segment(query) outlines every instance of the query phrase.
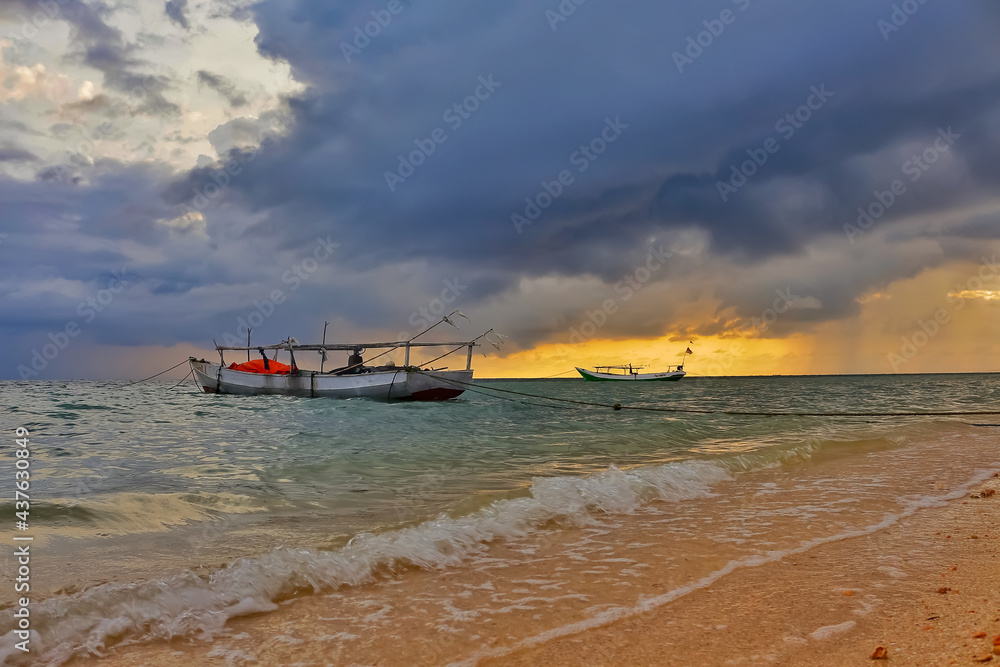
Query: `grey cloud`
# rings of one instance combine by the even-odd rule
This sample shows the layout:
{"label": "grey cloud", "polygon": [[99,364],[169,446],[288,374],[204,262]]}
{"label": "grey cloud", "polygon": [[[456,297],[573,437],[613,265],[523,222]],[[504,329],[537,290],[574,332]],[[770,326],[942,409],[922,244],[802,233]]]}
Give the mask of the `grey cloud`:
{"label": "grey cloud", "polygon": [[199,82],[208,86],[226,98],[232,106],[238,108],[246,105],[248,101],[246,95],[237,89],[233,83],[220,75],[214,74],[206,70],[199,70],[197,74]]}
{"label": "grey cloud", "polygon": [[[859,0],[836,3],[755,3],[681,75],[671,59],[716,11],[703,5],[585,3],[554,32],[544,18],[545,2],[469,3],[458,9],[413,2],[349,64],[341,51],[373,7],[361,2],[263,0],[247,10],[260,28],[256,41],[262,55],[286,62],[310,90],[288,102],[290,133],[270,138],[255,152],[240,151],[241,137],[255,129],[252,119],[235,118],[209,134],[220,157],[236,160],[241,172],[226,178],[211,159],[186,173],[74,164],[54,196],[21,184],[0,183],[0,196],[26,236],[48,220],[79,214],[89,242],[124,239],[165,249],[166,258],[144,267],[149,324],[124,333],[102,326],[94,336],[129,344],[147,334],[166,341],[201,341],[281,282],[285,266],[327,234],[340,244],[335,267],[302,288],[283,314],[284,330],[313,330],[329,312],[347,313],[359,328],[399,330],[413,309],[434,296],[437,281],[458,275],[471,286],[460,305],[487,326],[496,324],[522,346],[558,337],[609,294],[623,275],[634,270],[651,244],[679,244],[692,234],[702,245],[659,270],[639,297],[601,330],[608,337],[650,336],[685,327],[684,334],[731,335],[775,300],[774,290],[787,287],[819,308],[795,308],[765,333],[779,337],[856,315],[858,296],[952,260],[974,258],[976,246],[1000,240],[992,215],[962,213],[997,200],[1000,145],[1000,43],[993,39],[1000,16],[973,2],[921,5],[920,13],[886,43],[875,26],[887,8]],[[902,163],[949,124],[964,135],[946,159],[913,184],[872,231],[851,245],[841,228],[900,174]],[[825,84],[835,94],[725,203],[716,184],[775,132],[775,121],[803,104],[812,86]],[[104,72],[108,87],[125,93],[147,69],[94,7],[80,54]],[[203,212],[206,237],[198,244],[157,222],[177,215],[207,183],[225,182]],[[574,181],[519,235],[510,219],[563,170],[571,170]],[[582,172],[570,162],[572,154],[599,134],[606,118],[618,116],[631,127]],[[455,129],[441,115],[473,93],[478,76],[491,74],[504,85]],[[392,193],[384,178],[438,127],[448,138]],[[428,267],[404,303],[396,299],[393,268],[421,262]],[[713,300],[719,311],[698,325],[675,321],[681,305],[692,300]],[[236,105],[243,94],[202,62],[198,79]],[[558,285],[583,278],[598,280],[594,294],[560,295]],[[171,80],[163,71],[149,84],[166,112]],[[73,275],[93,273],[100,262],[59,256]],[[209,293],[183,316],[172,299]],[[520,293],[526,283],[551,286],[552,293]],[[948,217],[956,223],[932,228],[922,220]]]}
{"label": "grey cloud", "polygon": [[189,24],[185,13],[187,6],[188,0],[168,0],[165,4],[165,13],[173,21],[185,29],[189,29]]}
{"label": "grey cloud", "polygon": [[0,162],[36,162],[40,159],[35,154],[18,148],[10,147],[0,147]]}

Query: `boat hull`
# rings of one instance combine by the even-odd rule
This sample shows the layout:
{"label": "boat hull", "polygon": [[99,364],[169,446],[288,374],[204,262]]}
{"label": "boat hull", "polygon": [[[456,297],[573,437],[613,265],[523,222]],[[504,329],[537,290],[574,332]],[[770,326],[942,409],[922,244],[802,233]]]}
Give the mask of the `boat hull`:
{"label": "boat hull", "polygon": [[206,361],[191,358],[189,362],[197,383],[207,393],[242,395],[278,395],[303,397],[352,398],[367,398],[377,400],[439,401],[455,398],[465,391],[464,383],[471,383],[474,371],[418,371],[403,369],[346,375],[334,375],[305,370],[296,375],[273,375],[238,371]]}
{"label": "boat hull", "polygon": [[683,371],[672,371],[660,373],[632,374],[622,374],[600,373],[576,367],[576,369],[581,375],[585,381],[626,381],[630,382],[639,381],[651,381],[655,382],[670,381],[679,381],[687,374]]}

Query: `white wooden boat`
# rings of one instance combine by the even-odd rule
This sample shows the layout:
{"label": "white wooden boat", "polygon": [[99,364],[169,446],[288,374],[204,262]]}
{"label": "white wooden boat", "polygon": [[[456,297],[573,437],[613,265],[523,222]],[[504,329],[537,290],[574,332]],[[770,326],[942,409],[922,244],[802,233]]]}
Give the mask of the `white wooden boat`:
{"label": "white wooden boat", "polygon": [[576,369],[586,381],[678,381],[686,375],[681,364],[665,371],[653,373],[639,373],[645,367],[629,365],[597,366],[592,371],[577,367]]}
{"label": "white wooden boat", "polygon": [[[473,348],[478,346],[477,341],[453,343],[428,343],[407,341],[380,343],[301,345],[291,339],[278,345],[255,347],[215,347],[220,355],[220,363],[189,357],[189,364],[199,386],[207,393],[247,395],[262,395],[271,394],[304,397],[352,398],[359,397],[386,401],[393,400],[434,401],[451,399],[461,395],[473,378],[471,362]],[[409,365],[410,347],[444,346],[457,348],[442,356],[468,347],[466,370],[427,369]],[[291,363],[288,367],[270,358],[270,364],[290,370],[281,372],[255,372],[239,369],[240,364],[225,365],[224,351],[259,351],[267,359],[266,352],[284,350],[289,353]],[[350,358],[348,366],[327,372],[298,369],[294,354],[308,351],[316,351],[322,354],[335,350],[350,351],[357,355]],[[392,349],[403,348],[406,362],[400,367],[390,364],[374,367],[360,361],[360,351],[379,348]]]}

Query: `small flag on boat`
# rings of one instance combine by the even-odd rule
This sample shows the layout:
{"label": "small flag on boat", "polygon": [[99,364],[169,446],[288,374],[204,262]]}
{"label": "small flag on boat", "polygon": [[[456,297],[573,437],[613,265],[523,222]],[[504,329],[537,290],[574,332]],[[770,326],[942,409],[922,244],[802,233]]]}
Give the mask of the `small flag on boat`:
{"label": "small flag on boat", "polygon": [[689,348],[687,348],[685,354],[693,354],[692,350]]}

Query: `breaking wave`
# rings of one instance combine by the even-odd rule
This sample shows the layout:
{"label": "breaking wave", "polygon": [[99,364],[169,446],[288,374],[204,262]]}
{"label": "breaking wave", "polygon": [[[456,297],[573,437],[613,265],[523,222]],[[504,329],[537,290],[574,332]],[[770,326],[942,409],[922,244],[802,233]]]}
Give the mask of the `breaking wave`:
{"label": "breaking wave", "polygon": [[[74,594],[51,598],[32,605],[32,647],[45,665],[57,666],[73,657],[99,653],[112,644],[197,635],[209,639],[235,617],[276,610],[278,602],[299,593],[320,592],[374,582],[377,577],[408,568],[434,569],[457,566],[499,540],[524,537],[542,530],[596,525],[603,516],[632,513],[653,502],[676,502],[713,496],[712,487],[744,471],[802,462],[822,452],[891,447],[892,441],[878,439],[866,441],[812,441],[788,448],[769,448],[756,452],[726,455],[712,460],[690,460],[624,470],[614,467],[592,475],[535,478],[525,496],[501,499],[466,516],[443,516],[418,524],[381,533],[358,533],[346,546],[334,551],[280,548],[259,556],[241,558],[206,576],[187,571],[159,579],[129,584],[102,584]],[[0,662],[18,663],[21,653],[15,649],[13,609],[0,614]]]}
{"label": "breaking wave", "polygon": [[[526,536],[550,524],[560,528],[595,524],[601,515],[630,513],[653,501],[672,502],[710,496],[713,485],[732,477],[722,465],[703,461],[687,461],[629,470],[614,468],[584,477],[535,478],[527,496],[500,500],[467,516],[454,518],[443,516],[414,526],[378,534],[360,533],[339,551],[279,548],[259,557],[243,558],[204,577],[190,571],[152,581],[130,584],[103,584],[72,595],[50,598],[32,606],[33,648],[45,664],[58,665],[77,655],[94,654],[119,641],[142,641],[197,634],[209,638],[234,617],[277,609],[276,602],[300,592],[328,591],[371,582],[379,575],[407,567],[438,568],[456,566],[497,540]],[[0,659],[18,659],[12,610],[5,611],[0,628],[10,630],[0,641]]]}

